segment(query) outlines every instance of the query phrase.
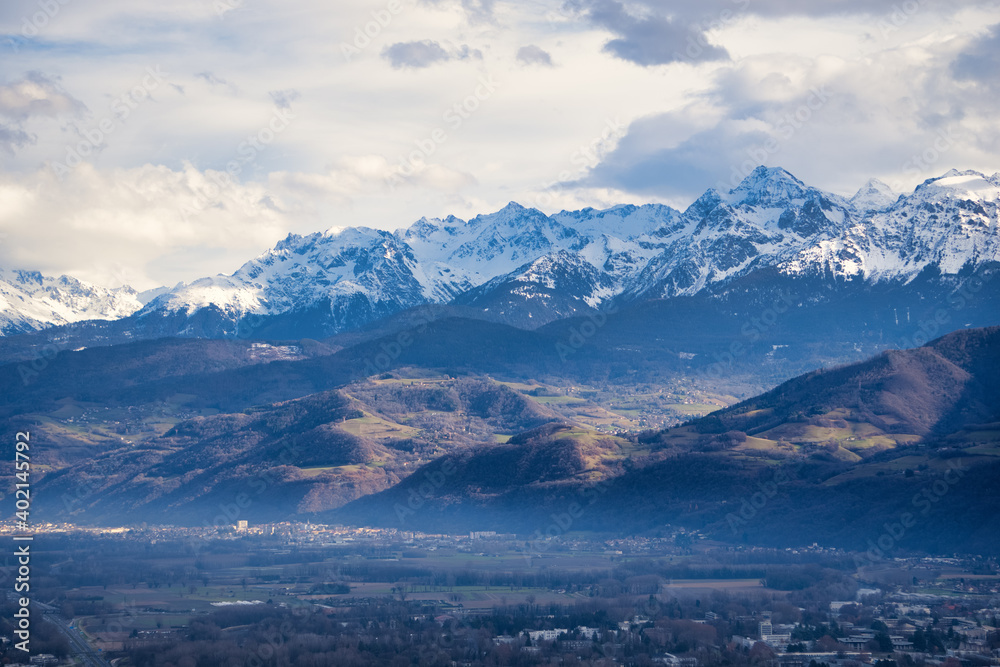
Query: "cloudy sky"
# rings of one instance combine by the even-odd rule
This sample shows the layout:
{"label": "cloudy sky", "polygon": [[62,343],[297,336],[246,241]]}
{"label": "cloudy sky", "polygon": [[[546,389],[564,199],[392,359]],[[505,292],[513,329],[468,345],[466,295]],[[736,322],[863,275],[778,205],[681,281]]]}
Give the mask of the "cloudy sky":
{"label": "cloudy sky", "polygon": [[140,289],[231,271],[287,235],[356,224],[394,230],[425,216],[475,216],[515,200],[547,211],[657,201],[683,208],[709,187],[730,188],[759,163],[784,167],[809,184],[849,196],[873,175],[902,191],[953,167],[1000,171],[1000,3],[953,0],[522,0],[171,0],[5,0],[0,6],[0,267],[65,273],[109,287],[128,283]]}

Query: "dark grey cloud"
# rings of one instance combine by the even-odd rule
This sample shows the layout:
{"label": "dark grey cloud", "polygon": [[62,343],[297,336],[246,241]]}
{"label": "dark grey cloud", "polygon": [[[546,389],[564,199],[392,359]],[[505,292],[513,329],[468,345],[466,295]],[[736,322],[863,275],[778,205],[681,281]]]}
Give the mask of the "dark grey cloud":
{"label": "dark grey cloud", "polygon": [[532,65],[553,66],[553,62],[550,54],[543,49],[535,45],[528,45],[520,48],[516,54],[516,58],[519,63],[526,65]]}
{"label": "dark grey cloud", "polygon": [[952,72],[957,79],[978,81],[992,85],[1000,84],[1000,23],[993,26],[983,35],[971,43],[968,48],[957,57],[952,65]]}
{"label": "dark grey cloud", "polygon": [[397,43],[385,48],[382,55],[389,60],[393,68],[411,67],[416,68],[426,68],[437,62],[449,60],[449,53],[439,44],[431,40]]}
{"label": "dark grey cloud", "polygon": [[281,109],[287,109],[291,108],[291,103],[300,98],[300,93],[294,89],[285,89],[281,90],[269,91],[269,95],[277,107]]}
{"label": "dark grey cloud", "polygon": [[35,137],[15,127],[8,127],[0,122],[0,151],[10,155],[14,155],[18,149],[35,142]]}
{"label": "dark grey cloud", "polygon": [[467,60],[469,59],[482,60],[483,56],[482,52],[478,49],[473,49],[467,45],[463,44],[452,51],[451,58],[457,60]]}
{"label": "dark grey cloud", "polygon": [[617,0],[577,0],[567,4],[570,8],[581,12],[587,21],[596,26],[608,30],[618,36],[604,45],[603,50],[619,58],[644,66],[653,66],[685,61],[698,62],[729,59],[729,53],[723,48],[708,42],[703,29],[678,17],[668,15],[652,7],[638,13]]}
{"label": "dark grey cloud", "polygon": [[485,22],[492,21],[495,4],[495,0],[462,0],[461,4],[463,8],[472,22]]}
{"label": "dark grey cloud", "polygon": [[482,52],[467,45],[455,46],[450,51],[434,40],[422,40],[418,41],[395,43],[385,48],[381,55],[388,60],[393,68],[426,68],[440,62],[455,60],[482,59]]}
{"label": "dark grey cloud", "polygon": [[[710,186],[718,186],[723,191],[730,189],[732,179],[737,182],[762,161],[750,155],[767,141],[768,133],[758,130],[746,130],[735,123],[724,121],[708,129],[697,131],[671,145],[657,146],[658,139],[673,132],[676,126],[686,124],[682,114],[667,113],[635,121],[614,151],[605,157],[586,179],[586,184],[651,195],[692,199]],[[741,177],[733,177],[734,170]]]}
{"label": "dark grey cloud", "polygon": [[616,37],[605,44],[602,50],[617,57],[646,67],[681,62],[695,63],[730,59],[724,46],[711,43],[707,33],[729,26],[750,15],[768,18],[779,18],[795,16],[820,17],[855,15],[868,17],[871,33],[877,33],[907,23],[916,13],[931,12],[953,13],[963,7],[982,6],[980,0],[840,0],[700,0],[696,3],[685,0],[565,0],[562,7],[565,14],[578,16],[591,25],[614,33]]}

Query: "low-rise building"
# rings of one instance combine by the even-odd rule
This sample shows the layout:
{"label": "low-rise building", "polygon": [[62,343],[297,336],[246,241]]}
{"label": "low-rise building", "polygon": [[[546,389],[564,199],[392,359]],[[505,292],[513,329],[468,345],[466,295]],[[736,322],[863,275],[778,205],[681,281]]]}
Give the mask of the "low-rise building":
{"label": "low-rise building", "polygon": [[698,663],[696,658],[690,657],[679,657],[669,653],[665,653],[652,658],[653,662],[668,665],[672,667],[697,667]]}
{"label": "low-rise building", "polygon": [[528,635],[532,642],[543,641],[556,641],[560,635],[569,633],[568,629],[562,628],[558,628],[556,629],[548,630],[526,631],[524,633]]}

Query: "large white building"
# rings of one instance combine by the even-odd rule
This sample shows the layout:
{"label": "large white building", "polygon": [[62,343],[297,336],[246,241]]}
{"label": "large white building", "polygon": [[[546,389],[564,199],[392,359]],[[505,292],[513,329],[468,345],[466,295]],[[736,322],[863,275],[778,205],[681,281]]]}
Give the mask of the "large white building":
{"label": "large white building", "polygon": [[759,632],[761,641],[773,647],[783,648],[787,647],[790,642],[790,634],[779,633],[775,633],[771,621],[769,613],[765,613],[762,620],[759,625]]}
{"label": "large white building", "polygon": [[543,641],[556,641],[560,635],[568,633],[568,629],[558,629],[548,630],[526,631],[532,642]]}

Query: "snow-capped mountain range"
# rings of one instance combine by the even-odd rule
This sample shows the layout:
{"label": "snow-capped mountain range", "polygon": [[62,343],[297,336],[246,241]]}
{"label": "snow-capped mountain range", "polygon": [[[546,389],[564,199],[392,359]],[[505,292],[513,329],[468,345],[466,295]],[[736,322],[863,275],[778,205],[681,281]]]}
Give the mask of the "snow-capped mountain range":
{"label": "snow-capped mountain range", "polygon": [[553,286],[557,270],[574,263],[587,268],[587,280],[593,284],[563,286],[581,292],[579,298],[591,308],[621,291],[623,281],[656,254],[653,248],[644,249],[645,239],[673,225],[680,214],[667,206],[622,206],[606,211],[588,210],[551,216],[511,203],[498,212],[464,221],[454,217],[420,220],[407,229],[391,232],[366,228],[335,229],[305,236],[291,235],[232,275],[206,278],[178,287],[150,303],[137,317],[182,313],[191,314],[213,305],[234,320],[248,315],[271,316],[319,307],[328,318],[331,330],[340,331],[419,304],[449,302],[505,276],[541,286]]}
{"label": "snow-capped mountain range", "polygon": [[141,309],[143,305],[140,294],[128,286],[112,289],[96,286],[64,275],[57,278],[46,277],[37,272],[0,270],[0,333],[7,334],[29,332],[50,326],[66,324],[86,320],[113,320],[126,317]]}
{"label": "snow-capped mountain range", "polygon": [[[533,326],[601,306],[613,299],[630,301],[696,294],[763,268],[775,268],[784,275],[908,282],[930,266],[947,275],[1000,259],[1000,176],[953,170],[924,182],[910,194],[900,194],[874,179],[850,199],[809,187],[783,169],[760,167],[727,194],[710,189],[683,212],[661,205],[624,205],[601,211],[592,209],[548,215],[512,202],[498,212],[469,219],[423,219],[395,233],[367,228],[338,228],[305,236],[291,235],[229,276],[208,277],[168,290],[140,308],[134,292],[79,286],[88,296],[73,301],[52,286],[72,279],[42,280],[33,292],[22,286],[20,301],[8,297],[2,311],[9,322],[54,324],[88,318],[181,318],[212,311],[220,323],[219,336],[235,331],[242,319],[290,316],[320,318],[329,333],[346,330],[410,307],[430,303],[454,303],[479,308],[517,325]],[[16,274],[1,274],[5,291]]]}

